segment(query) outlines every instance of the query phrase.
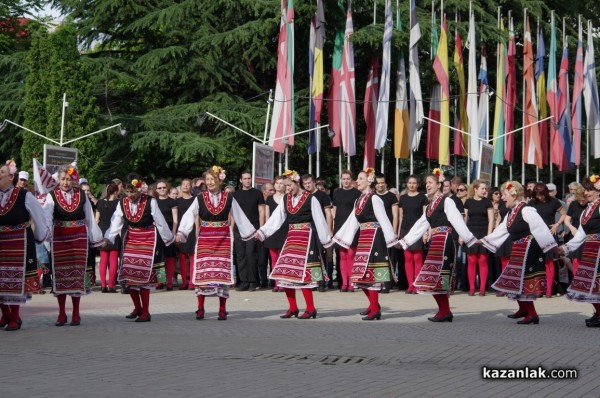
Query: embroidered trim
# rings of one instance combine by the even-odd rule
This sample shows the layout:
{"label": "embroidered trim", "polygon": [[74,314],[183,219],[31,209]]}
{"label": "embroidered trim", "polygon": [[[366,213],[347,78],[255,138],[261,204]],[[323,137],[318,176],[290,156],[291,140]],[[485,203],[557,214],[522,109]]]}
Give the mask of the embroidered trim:
{"label": "embroidered trim", "polygon": [[210,199],[210,194],[207,190],[201,193],[206,207],[211,214],[216,215],[220,214],[224,209],[226,205],[228,197],[228,192],[221,191],[221,197],[216,207],[212,203]]}
{"label": "embroidered trim", "polygon": [[428,205],[427,210],[427,217],[431,217],[432,214],[436,209],[441,202],[444,197],[444,196],[440,194]]}
{"label": "embroidered trim", "polygon": [[4,232],[22,230],[27,228],[31,226],[30,222],[25,222],[27,223],[23,223],[16,225],[4,225],[0,226],[0,232]]}
{"label": "embroidered trim", "polygon": [[228,221],[201,221],[200,225],[204,227],[219,227],[228,226],[230,225]]}
{"label": "embroidered trim", "polygon": [[7,214],[13,207],[17,200],[19,191],[20,191],[20,188],[15,187],[12,191],[10,196],[5,206],[1,207],[0,208],[0,216],[3,216]]}
{"label": "embroidered trim", "polygon": [[596,200],[590,207],[589,206],[583,214],[582,218],[581,219],[581,225],[585,225],[589,221],[596,210],[600,204],[600,199]]}
{"label": "embroidered trim", "polygon": [[85,220],[77,220],[65,221],[61,221],[55,220],[53,223],[54,226],[65,227],[73,227],[85,225]]}
{"label": "embroidered trim", "polygon": [[365,207],[370,197],[373,193],[372,191],[366,194],[362,195],[359,198],[356,203],[355,212],[356,216],[357,215],[361,214]]}
{"label": "embroidered trim", "polygon": [[58,204],[61,208],[67,212],[74,212],[79,206],[81,200],[81,196],[79,188],[73,188],[73,195],[72,199],[71,204],[68,204],[63,195],[62,190],[59,188],[54,190],[54,193]]}
{"label": "embroidered trim", "polygon": [[510,227],[513,223],[522,207],[524,207],[525,203],[526,202],[520,202],[511,213],[507,221],[507,227]]}
{"label": "embroidered trim", "polygon": [[441,227],[436,227],[431,229],[431,233],[433,234],[438,233],[450,233],[452,232],[452,228],[447,226],[439,226]]}
{"label": "embroidered trim", "polygon": [[361,230],[366,229],[375,229],[380,227],[380,223],[378,222],[366,222],[360,224],[360,228]]}
{"label": "embroidered trim", "polygon": [[124,198],[123,203],[124,211],[126,219],[131,222],[136,223],[140,221],[144,213],[145,208],[148,202],[148,198],[146,195],[142,195],[140,199],[136,213],[134,214],[131,213],[130,204],[131,200],[127,197]]}
{"label": "embroidered trim", "polygon": [[301,196],[296,206],[293,206],[292,197],[292,195],[288,194],[287,197],[287,212],[291,214],[293,214],[297,213],[304,204],[306,200],[310,194],[308,191],[304,191]]}

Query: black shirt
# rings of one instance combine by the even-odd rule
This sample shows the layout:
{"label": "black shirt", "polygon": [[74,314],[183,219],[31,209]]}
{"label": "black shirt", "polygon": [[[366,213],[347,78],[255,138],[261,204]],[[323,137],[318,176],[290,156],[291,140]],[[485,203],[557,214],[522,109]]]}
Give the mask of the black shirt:
{"label": "black shirt", "polygon": [[318,190],[317,190],[311,194],[319,201],[319,202],[323,211],[323,215],[325,216],[325,208],[330,207],[331,207],[331,201],[329,197],[325,192]]}
{"label": "black shirt", "polygon": [[400,228],[407,231],[411,228],[422,215],[423,213],[423,207],[428,205],[428,200],[426,195],[419,193],[413,197],[407,194],[401,195],[399,202],[399,207],[403,209],[402,216],[402,223]]}
{"label": "black shirt", "polygon": [[548,226],[552,225],[556,223],[555,217],[557,212],[562,206],[561,202],[557,198],[552,198],[547,202],[538,202],[534,201],[530,202],[530,205],[535,208],[546,224]]}
{"label": "black shirt", "polygon": [[335,206],[334,233],[335,233],[339,230],[350,215],[354,210],[354,203],[360,196],[360,190],[353,188],[347,190],[342,188],[335,188],[333,195],[333,206]]}
{"label": "black shirt", "polygon": [[398,204],[398,200],[396,196],[396,195],[389,191],[382,195],[376,193],[381,200],[383,201],[385,210],[386,210],[386,215],[387,215],[390,222],[393,223],[393,214],[392,209],[393,205],[397,205]]}
{"label": "black shirt", "polygon": [[[265,204],[264,196],[260,190],[253,188],[247,189],[249,190],[240,189],[235,192],[233,196],[248,219],[257,230],[260,227],[259,206]],[[235,229],[237,232],[237,225]]]}
{"label": "black shirt", "polygon": [[172,198],[168,197],[164,199],[155,198],[158,206],[163,216],[169,227],[169,230],[173,228],[174,219],[173,218],[172,209],[177,207],[177,201]]}

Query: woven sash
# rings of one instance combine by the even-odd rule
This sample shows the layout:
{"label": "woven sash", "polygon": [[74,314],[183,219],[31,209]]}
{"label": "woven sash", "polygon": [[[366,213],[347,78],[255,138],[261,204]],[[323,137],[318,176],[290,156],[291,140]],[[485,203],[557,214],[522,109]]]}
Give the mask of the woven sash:
{"label": "woven sash", "polygon": [[26,230],[27,224],[22,224],[15,226],[4,226],[0,227],[0,296],[5,295],[20,295],[24,294],[25,278],[25,268],[27,240]]}
{"label": "woven sash", "polygon": [[526,263],[528,253],[533,237],[529,236],[513,242],[512,249],[508,264],[498,279],[492,286],[493,289],[512,295],[518,295],[521,297],[534,297],[545,289],[545,273],[534,271],[528,272]]}
{"label": "woven sash", "polygon": [[588,236],[584,244],[579,267],[569,288],[569,292],[573,292],[587,294],[600,294],[598,272],[598,266],[600,251],[600,234],[593,234]]}
{"label": "woven sash", "polygon": [[118,278],[119,281],[126,281],[133,284],[144,284],[150,281],[152,274],[156,242],[156,230],[153,226],[146,228],[128,228],[123,245],[124,248],[121,267]]}
{"label": "woven sash", "polygon": [[309,223],[302,223],[300,224],[290,224],[286,240],[276,264],[271,274],[270,278],[276,280],[286,281],[294,283],[303,283],[310,282],[310,275],[306,274],[307,259],[309,251],[312,231]]}
{"label": "woven sash", "polygon": [[226,222],[203,222],[201,224],[195,252],[192,279],[193,285],[202,286],[214,284],[222,284],[229,285],[234,283],[232,268],[232,243],[229,224]]}
{"label": "woven sash", "polygon": [[368,267],[369,260],[377,230],[379,223],[372,223],[363,223],[360,227],[360,232],[352,269],[351,282],[372,282],[375,280],[373,272],[373,269]]}
{"label": "woven sash", "polygon": [[442,271],[445,259],[445,249],[447,239],[451,239],[451,228],[447,227],[439,227],[433,229],[427,256],[419,274],[414,282],[414,286],[423,291],[439,291],[446,290],[448,286],[444,286],[442,275]]}
{"label": "woven sash", "polygon": [[86,293],[86,272],[88,248],[88,242],[87,229],[83,220],[78,221],[56,221],[54,224],[54,230],[52,254],[53,260],[53,274],[54,294]]}

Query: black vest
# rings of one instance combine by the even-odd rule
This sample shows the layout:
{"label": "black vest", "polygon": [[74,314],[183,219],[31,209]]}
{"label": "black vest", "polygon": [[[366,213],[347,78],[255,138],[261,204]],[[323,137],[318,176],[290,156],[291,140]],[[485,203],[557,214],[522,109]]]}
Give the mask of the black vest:
{"label": "black vest", "polygon": [[[25,206],[25,197],[27,193],[27,190],[15,187],[12,192],[9,201],[14,198],[14,203],[10,209],[6,214],[0,216],[0,225],[5,226],[12,226],[22,224],[28,222],[30,218],[29,212],[27,210]],[[10,204],[7,202],[7,206]]]}
{"label": "black vest", "polygon": [[138,220],[133,219],[131,215],[128,216],[129,208],[128,210],[129,205],[125,205],[126,198],[121,199],[120,202],[121,210],[123,214],[124,223],[123,228],[131,227],[136,228],[147,228],[153,226],[154,222],[151,212],[151,201],[155,199],[144,194],[143,194],[138,205],[138,211],[144,196],[146,200],[145,205],[140,219]]}
{"label": "black vest", "polygon": [[[77,188],[73,188],[72,202],[73,208],[66,208],[66,205],[57,199],[62,196],[60,192],[60,187],[52,191],[50,193],[54,202],[53,220],[58,221],[76,221],[85,219],[85,214],[84,207],[88,198]],[[76,207],[74,205],[77,199],[79,197],[79,202]]]}

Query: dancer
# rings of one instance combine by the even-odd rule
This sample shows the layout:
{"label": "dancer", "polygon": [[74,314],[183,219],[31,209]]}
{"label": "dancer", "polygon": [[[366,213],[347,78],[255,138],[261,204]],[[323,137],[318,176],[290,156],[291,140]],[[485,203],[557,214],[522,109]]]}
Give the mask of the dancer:
{"label": "dancer", "polygon": [[[35,243],[44,241],[49,236],[49,229],[42,209],[36,198],[25,189],[16,187],[17,179],[17,169],[14,161],[10,160],[0,168],[0,307],[2,315],[0,319],[0,327],[8,331],[14,331],[21,328],[20,306],[31,298],[31,293],[40,291],[39,278],[36,271],[37,267]],[[34,221],[34,231],[30,225],[30,219]]]}
{"label": "dancer", "polygon": [[198,233],[191,277],[191,281],[195,288],[198,304],[196,319],[201,321],[205,316],[205,297],[219,297],[219,303],[218,320],[227,320],[226,301],[229,297],[229,287],[235,284],[233,269],[232,244],[232,237],[230,229],[230,214],[234,218],[242,238],[251,239],[254,231],[244,213],[232,195],[222,190],[222,184],[226,177],[225,170],[218,166],[214,166],[205,172],[205,182],[207,190],[202,191],[183,216],[176,237],[178,243],[185,243],[190,236],[195,224],[196,216],[200,217],[200,227]]}
{"label": "dancer", "polygon": [[351,247],[352,242],[357,231],[360,231],[353,264],[351,280],[357,288],[361,288],[369,300],[369,308],[360,314],[366,315],[361,320],[370,321],[381,318],[381,307],[378,300],[378,296],[383,284],[391,280],[390,275],[395,275],[387,249],[396,245],[398,241],[392,225],[386,213],[384,203],[380,196],[373,192],[375,180],[375,171],[372,167],[360,172],[357,178],[357,188],[362,195],[355,201],[354,210],[341,228],[336,234],[333,239],[336,243],[345,248]]}
{"label": "dancer", "polygon": [[[176,199],[169,196],[171,190],[171,186],[169,182],[163,179],[157,181],[153,197],[154,197],[163,216],[167,224],[173,235],[175,235],[177,230],[179,220],[178,215],[178,205]],[[173,279],[175,271],[175,261],[177,254],[175,245],[171,245],[164,247],[164,255],[166,274],[167,291],[173,291]],[[158,289],[162,288],[162,284],[159,284]]]}
{"label": "dancer", "polygon": [[541,217],[533,207],[526,204],[523,186],[515,181],[507,181],[501,187],[502,197],[510,211],[499,226],[489,235],[481,239],[481,244],[494,253],[504,242],[509,237],[512,241],[512,250],[508,264],[498,279],[492,286],[497,291],[506,293],[509,299],[517,301],[519,308],[517,312],[507,316],[512,319],[525,318],[517,324],[539,324],[539,318],[534,306],[534,301],[543,292],[545,283],[545,268],[544,253],[559,252],[554,238]]}
{"label": "dancer", "polygon": [[[164,283],[166,279],[164,267],[164,245],[168,246],[173,243],[174,239],[173,235],[161,212],[156,200],[142,192],[144,184],[141,176],[136,173],[129,173],[123,183],[126,196],[121,200],[112,218],[110,227],[105,234],[105,242],[113,243],[118,233],[124,228],[122,260],[118,280],[125,282],[135,309],[125,318],[133,319],[137,322],[151,322],[151,315],[149,311],[150,299],[150,291],[155,289],[157,283]],[[157,231],[162,239],[157,238]]]}
{"label": "dancer", "polygon": [[[324,278],[322,254],[318,239],[324,247],[332,246],[331,234],[320,203],[312,194],[302,188],[299,175],[294,170],[286,170],[283,174],[286,178],[284,182],[288,190],[281,203],[265,224],[254,234],[255,238],[262,241],[272,235],[284,224],[289,225],[286,239],[276,264],[269,278],[276,280],[278,285],[284,288],[289,305],[288,311],[279,317],[284,319],[294,317],[301,319],[317,318],[317,311],[314,303],[312,289],[318,286]],[[296,299],[296,289],[301,289],[306,302],[306,310],[300,317]]]}
{"label": "dancer", "polygon": [[444,178],[442,170],[436,167],[432,173],[426,177],[426,191],[431,200],[422,217],[417,221],[404,238],[400,239],[400,244],[405,250],[426,234],[430,228],[429,249],[427,256],[419,274],[413,284],[418,293],[429,293],[433,294],[439,309],[435,316],[427,319],[432,322],[452,322],[453,316],[449,304],[449,292],[453,283],[455,256],[455,245],[451,234],[454,229],[469,248],[476,243],[476,239],[468,229],[452,198],[443,195],[441,189]]}
{"label": "dancer", "polygon": [[[101,293],[116,293],[115,284],[117,276],[119,254],[121,247],[121,237],[117,236],[114,243],[100,249],[100,256],[99,271],[102,289]],[[109,182],[106,187],[106,196],[98,201],[96,209],[96,220],[103,234],[109,229],[112,217],[119,203],[117,196],[119,190],[118,185],[114,182]],[[108,284],[106,277],[108,267]]]}
{"label": "dancer", "polygon": [[59,313],[55,326],[64,326],[68,320],[66,313],[66,294],[71,295],[73,308],[71,326],[79,326],[81,321],[79,308],[81,296],[91,294],[91,285],[90,274],[87,270],[88,240],[94,248],[103,243],[101,230],[96,223],[90,201],[78,188],[72,186],[78,182],[78,172],[74,165],[66,165],[59,168],[59,187],[48,194],[43,208],[46,218],[47,225],[53,226],[52,235],[53,290],[59,305]]}
{"label": "dancer", "polygon": [[[271,261],[271,272],[276,263],[286,238],[287,232],[287,225],[282,225],[279,230],[264,241],[264,247],[268,249],[269,254]],[[265,217],[267,221],[270,217],[272,213],[273,215],[280,204],[286,192],[286,187],[284,183],[285,176],[277,176],[273,182],[275,193],[267,198],[265,202],[266,204],[266,209]],[[274,292],[284,292],[284,288],[278,286],[276,281],[274,281],[274,286],[272,290]]]}

